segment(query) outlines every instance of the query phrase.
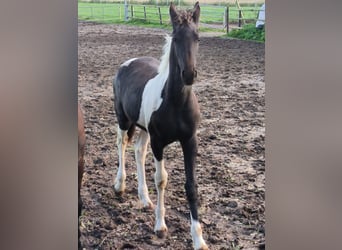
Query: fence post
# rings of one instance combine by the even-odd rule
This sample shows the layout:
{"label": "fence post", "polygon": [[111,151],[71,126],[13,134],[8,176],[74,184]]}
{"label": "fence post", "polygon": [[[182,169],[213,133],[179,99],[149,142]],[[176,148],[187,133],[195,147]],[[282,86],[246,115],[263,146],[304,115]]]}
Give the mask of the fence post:
{"label": "fence post", "polygon": [[144,18],[146,22],[146,6],[143,6],[144,10]]}
{"label": "fence post", "polygon": [[134,8],[132,4],[131,6],[131,18],[133,21],[134,13]]}
{"label": "fence post", "polygon": [[124,7],[124,17],[125,21],[128,21],[129,20],[128,11],[128,4],[127,0],[125,0]]}
{"label": "fence post", "polygon": [[226,6],[225,13],[225,17],[226,29],[227,35],[229,32],[229,6]]}
{"label": "fence post", "polygon": [[241,8],[238,13],[239,13],[238,26],[239,27],[241,27],[241,19],[242,17],[241,12]]}
{"label": "fence post", "polygon": [[162,24],[162,18],[160,8],[159,6],[158,9],[160,22],[161,26]]}

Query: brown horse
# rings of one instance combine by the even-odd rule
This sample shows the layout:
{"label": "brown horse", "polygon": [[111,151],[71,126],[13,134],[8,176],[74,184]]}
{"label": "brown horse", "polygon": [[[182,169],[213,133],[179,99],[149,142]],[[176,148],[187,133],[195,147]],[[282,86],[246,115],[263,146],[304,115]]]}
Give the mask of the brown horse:
{"label": "brown horse", "polygon": [[[82,180],[84,169],[84,157],[85,141],[84,120],[83,116],[82,111],[79,104],[78,105],[78,217],[80,216],[82,207],[82,200],[80,195],[80,191]],[[78,227],[78,246],[80,249],[80,240],[79,242],[80,235],[80,231]]]}
{"label": "brown horse", "polygon": [[82,200],[80,196],[80,191],[82,180],[84,169],[84,158],[85,140],[84,121],[82,110],[81,109],[79,104],[78,107],[78,215],[80,215],[82,207]]}

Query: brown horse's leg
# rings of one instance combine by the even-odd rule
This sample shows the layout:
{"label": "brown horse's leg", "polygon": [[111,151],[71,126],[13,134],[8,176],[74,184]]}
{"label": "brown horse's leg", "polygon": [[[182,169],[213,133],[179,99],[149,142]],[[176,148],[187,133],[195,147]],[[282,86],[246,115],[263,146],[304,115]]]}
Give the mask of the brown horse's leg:
{"label": "brown horse's leg", "polygon": [[[83,205],[80,193],[80,189],[81,189],[83,175],[84,169],[84,159],[85,141],[84,120],[82,112],[79,105],[78,106],[78,218],[81,214],[82,206]],[[80,230],[78,226],[78,248],[82,247],[81,246],[80,241]]]}

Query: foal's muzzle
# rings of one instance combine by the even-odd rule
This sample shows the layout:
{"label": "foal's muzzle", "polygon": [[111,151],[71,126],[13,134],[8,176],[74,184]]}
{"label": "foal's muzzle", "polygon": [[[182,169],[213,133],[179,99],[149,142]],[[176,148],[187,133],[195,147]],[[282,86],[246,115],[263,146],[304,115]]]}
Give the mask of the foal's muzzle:
{"label": "foal's muzzle", "polygon": [[185,85],[192,85],[194,82],[194,80],[197,76],[197,70],[193,69],[194,70],[183,70],[182,73],[182,79]]}

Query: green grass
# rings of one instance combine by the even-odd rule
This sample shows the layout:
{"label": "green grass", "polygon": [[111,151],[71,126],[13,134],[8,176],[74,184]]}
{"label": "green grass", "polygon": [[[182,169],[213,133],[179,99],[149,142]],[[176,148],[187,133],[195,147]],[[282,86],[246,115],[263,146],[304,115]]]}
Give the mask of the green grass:
{"label": "green grass", "polygon": [[[122,24],[136,26],[152,28],[156,28],[170,30],[172,29],[171,25],[167,24],[163,24],[161,25],[156,23],[143,20],[139,20],[138,19],[134,20],[130,20],[126,22],[124,21],[119,21],[114,23],[118,24]],[[199,30],[201,32],[217,32],[217,29],[205,27],[200,27]]]}
{"label": "green grass", "polygon": [[78,19],[80,20],[84,20],[100,22],[107,23],[115,23],[119,21],[123,21],[124,19],[124,11],[123,6],[122,4],[110,3],[107,4],[103,3],[88,3],[78,2]]}
{"label": "green grass", "polygon": [[[223,20],[226,6],[205,5],[201,5],[201,16],[200,18],[201,22],[206,23],[223,23]],[[247,6],[243,6],[242,9],[242,14],[245,19],[249,20],[256,19],[258,14],[258,11],[254,11],[254,7]],[[238,9],[236,6],[229,6],[229,22],[232,23],[237,23],[239,14]]]}
{"label": "green grass", "polygon": [[[119,23],[124,20],[124,5],[119,3],[98,3],[82,2],[78,2],[78,16],[79,20],[86,20],[104,23]],[[224,14],[225,10],[225,6],[203,5],[201,7],[201,16],[200,21],[203,23],[223,23]],[[146,24],[159,24],[159,17],[158,8],[154,5],[145,5],[146,11],[146,17],[147,21]],[[134,14],[133,19],[139,19],[141,20],[145,18],[144,14],[144,10],[142,5],[134,5]],[[160,6],[163,24],[169,24],[169,6],[165,5]],[[258,16],[256,11],[248,11],[253,7],[246,6],[241,8],[246,10],[243,12],[244,18],[249,19],[254,19]],[[236,23],[238,16],[238,12],[236,7],[230,6],[229,11],[230,22]],[[131,9],[129,5],[129,16]]]}
{"label": "green grass", "polygon": [[241,29],[236,29],[231,31],[227,36],[241,39],[246,40],[252,40],[261,42],[265,42],[265,28],[259,29],[256,28],[254,24],[249,24],[242,27],[244,28]]}
{"label": "green grass", "polygon": [[130,20],[126,22],[124,21],[117,22],[117,23],[130,25],[135,26],[147,27],[152,28],[159,28],[171,30],[171,26],[167,24],[163,24],[161,25],[158,23],[143,20],[139,20],[137,19],[135,20]]}

